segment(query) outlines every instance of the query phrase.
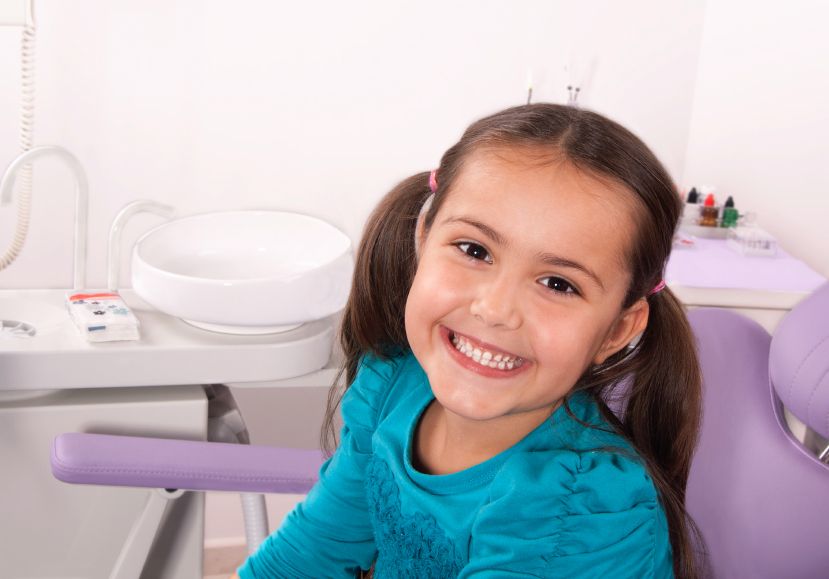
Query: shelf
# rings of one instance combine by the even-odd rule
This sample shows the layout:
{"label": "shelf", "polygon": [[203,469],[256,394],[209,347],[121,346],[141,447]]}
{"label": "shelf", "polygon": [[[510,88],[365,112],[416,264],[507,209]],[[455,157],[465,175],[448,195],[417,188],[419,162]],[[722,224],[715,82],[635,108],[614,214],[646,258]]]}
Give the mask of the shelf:
{"label": "shelf", "polygon": [[0,290],[0,318],[28,322],[38,330],[34,338],[15,340],[0,340],[0,390],[32,390],[78,388],[149,386],[189,384],[269,382],[294,378],[317,372],[329,362],[334,338],[337,315],[312,322],[285,333],[259,336],[245,336],[221,334],[199,329],[148,306],[133,290],[123,289],[119,292],[141,323],[141,339],[137,341],[89,343],[79,333],[64,307],[64,295],[70,290]]}

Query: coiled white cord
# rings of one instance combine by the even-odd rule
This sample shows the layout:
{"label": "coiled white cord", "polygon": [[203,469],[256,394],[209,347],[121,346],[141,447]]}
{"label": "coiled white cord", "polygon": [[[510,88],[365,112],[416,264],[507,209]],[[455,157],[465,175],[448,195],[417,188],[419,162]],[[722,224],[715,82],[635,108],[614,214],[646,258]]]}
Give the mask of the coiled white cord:
{"label": "coiled white cord", "polygon": [[[20,140],[21,154],[32,148],[33,142],[34,120],[35,45],[36,33],[33,16],[30,24],[26,24],[23,29],[22,40],[22,95]],[[31,207],[32,175],[32,163],[22,167],[17,179],[18,191],[18,203],[17,220],[14,234],[10,245],[0,258],[0,270],[6,268],[15,260],[22,250],[28,231]]]}

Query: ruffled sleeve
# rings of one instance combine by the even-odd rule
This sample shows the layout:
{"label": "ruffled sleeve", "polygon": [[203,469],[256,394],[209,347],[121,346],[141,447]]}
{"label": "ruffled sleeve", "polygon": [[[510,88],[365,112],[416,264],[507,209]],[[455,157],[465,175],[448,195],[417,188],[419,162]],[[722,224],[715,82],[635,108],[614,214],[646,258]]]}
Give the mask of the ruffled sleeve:
{"label": "ruffled sleeve", "polygon": [[473,526],[469,562],[461,573],[460,578],[529,577],[567,578],[592,577],[637,578],[672,577],[672,562],[665,520],[653,483],[642,466],[627,458],[606,452],[579,452],[556,450],[520,454],[510,459],[493,482],[490,502],[482,509]]}
{"label": "ruffled sleeve", "polygon": [[377,553],[368,512],[364,483],[367,464],[372,455],[371,438],[377,426],[378,417],[400,364],[394,360],[385,362],[368,355],[362,363],[354,382],[344,395],[341,408],[344,424],[341,434],[341,443],[333,457],[322,466],[319,480],[307,497],[285,520],[279,530],[270,536],[237,572],[241,579],[332,578],[354,578],[359,569],[369,569]]}

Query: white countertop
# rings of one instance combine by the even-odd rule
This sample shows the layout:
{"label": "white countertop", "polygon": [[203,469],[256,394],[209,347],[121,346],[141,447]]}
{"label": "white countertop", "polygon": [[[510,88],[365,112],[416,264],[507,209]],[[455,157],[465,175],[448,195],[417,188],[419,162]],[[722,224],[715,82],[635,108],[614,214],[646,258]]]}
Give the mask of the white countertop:
{"label": "white countertop", "polygon": [[665,281],[681,301],[687,305],[773,309],[789,310],[828,280],[778,247],[777,257],[744,257],[727,247],[725,239],[709,239],[699,238],[694,249],[674,249],[666,266]]}
{"label": "white countertop", "polygon": [[89,343],[81,336],[64,306],[64,295],[71,290],[0,290],[0,320],[23,321],[36,327],[38,333],[34,338],[15,340],[0,340],[0,390],[25,390],[194,384],[270,382],[302,376],[323,368],[329,360],[335,333],[335,316],[309,323],[285,333],[259,336],[242,336],[221,334],[199,329],[148,306],[133,290],[123,289],[118,292],[140,321],[141,340],[136,341]]}

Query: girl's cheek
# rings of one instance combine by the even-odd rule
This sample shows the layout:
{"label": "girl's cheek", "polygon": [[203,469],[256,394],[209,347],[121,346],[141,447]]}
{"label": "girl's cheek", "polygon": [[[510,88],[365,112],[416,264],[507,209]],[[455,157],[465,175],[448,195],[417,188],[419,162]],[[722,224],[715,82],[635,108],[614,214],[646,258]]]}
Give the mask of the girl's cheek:
{"label": "girl's cheek", "polygon": [[602,341],[601,332],[594,321],[583,315],[548,305],[543,307],[528,309],[524,318],[525,326],[538,357],[561,361],[566,360],[579,368],[578,374],[589,364]]}
{"label": "girl's cheek", "polygon": [[464,288],[468,288],[471,282],[462,270],[444,261],[434,259],[423,262],[418,270],[413,287],[420,293],[419,298],[431,303],[427,307],[432,310],[431,305],[453,301],[462,295]]}

